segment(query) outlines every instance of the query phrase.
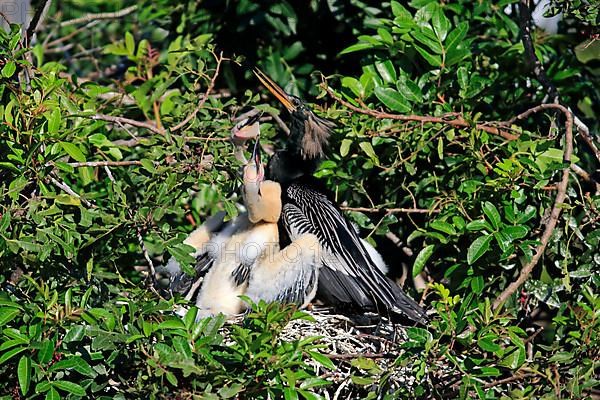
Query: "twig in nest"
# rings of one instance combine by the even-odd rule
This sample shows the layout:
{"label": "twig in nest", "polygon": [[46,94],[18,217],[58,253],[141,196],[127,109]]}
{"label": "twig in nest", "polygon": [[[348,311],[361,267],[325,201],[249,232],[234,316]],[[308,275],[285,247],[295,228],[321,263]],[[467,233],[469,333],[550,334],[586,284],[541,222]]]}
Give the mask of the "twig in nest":
{"label": "twig in nest", "polygon": [[182,121],[170,129],[172,133],[180,129],[189,123],[195,116],[203,106],[207,100],[209,96],[215,85],[216,80],[219,74],[220,68],[222,61],[226,60],[221,52],[217,58],[217,64],[215,70],[210,82],[204,95],[201,99],[196,108]]}
{"label": "twig in nest", "polygon": [[563,169],[562,179],[558,184],[558,188],[553,207],[550,216],[535,253],[532,258],[522,269],[517,279],[506,288],[502,292],[493,302],[493,309],[496,310],[500,308],[509,297],[513,295],[528,278],[544,252],[558,221],[566,196],[566,192],[568,184],[571,157],[573,150],[573,134],[572,130],[573,122],[573,115],[568,109],[561,105],[557,104],[542,104],[526,111],[518,115],[509,121],[509,124],[522,119],[526,118],[532,114],[545,110],[552,109],[556,109],[565,114],[566,118],[565,126],[564,161],[567,165]]}

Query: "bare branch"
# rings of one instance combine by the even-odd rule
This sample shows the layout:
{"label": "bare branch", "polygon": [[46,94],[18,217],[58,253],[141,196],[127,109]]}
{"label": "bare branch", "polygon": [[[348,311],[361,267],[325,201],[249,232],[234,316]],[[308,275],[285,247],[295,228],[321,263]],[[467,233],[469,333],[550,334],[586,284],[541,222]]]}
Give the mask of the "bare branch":
{"label": "bare branch", "polygon": [[60,181],[53,176],[49,176],[50,181],[56,186],[64,191],[68,194],[79,199],[83,203],[89,207],[93,207],[93,204],[78,194],[65,183],[61,181]]}
{"label": "bare branch", "polygon": [[597,160],[600,162],[600,151],[593,141],[593,139],[590,134],[589,128],[576,116],[574,114],[574,123],[580,135],[594,154]]}
{"label": "bare branch", "polygon": [[109,12],[92,14],[88,14],[82,17],[77,18],[61,22],[59,27],[63,27],[82,23],[88,23],[96,20],[107,19],[116,19],[130,14],[137,10],[138,5],[134,5],[115,12]]}
{"label": "bare branch", "polygon": [[466,120],[459,114],[454,113],[448,116],[448,118],[442,117],[393,114],[381,111],[365,108],[355,106],[341,98],[330,88],[329,88],[324,81],[323,86],[329,95],[339,103],[356,112],[372,116],[379,119],[389,119],[405,121],[414,121],[424,123],[441,123],[456,127],[469,128],[476,128],[487,132],[491,134],[500,136],[508,140],[516,140],[518,136],[496,127],[480,123],[471,123]]}
{"label": "bare branch", "polygon": [[543,104],[532,108],[518,115],[509,121],[509,123],[526,118],[532,114],[545,110],[552,109],[556,109],[562,112],[566,116],[565,129],[565,139],[563,160],[568,165],[563,168],[562,178],[558,185],[558,189],[550,216],[535,253],[530,261],[523,267],[516,280],[507,287],[502,292],[493,302],[493,309],[496,310],[500,308],[509,297],[513,295],[528,278],[544,252],[555,228],[565,200],[569,177],[571,155],[573,151],[573,115],[568,109],[561,105],[557,104]]}
{"label": "bare branch", "polygon": [[353,211],[369,213],[378,213],[382,212],[387,214],[404,213],[422,213],[424,214],[439,213],[440,211],[436,209],[431,209],[409,208],[380,208],[358,207],[352,207],[344,206],[339,209],[346,211]]}
{"label": "bare branch", "polygon": [[155,133],[163,135],[164,134],[164,130],[151,123],[139,121],[123,117],[112,116],[108,115],[100,114],[96,114],[89,117],[94,120],[102,120],[110,122],[126,124],[137,127],[147,129]]}
{"label": "bare branch", "polygon": [[97,167],[120,166],[142,165],[140,161],[92,161],[88,162],[78,162],[66,163],[73,167]]}

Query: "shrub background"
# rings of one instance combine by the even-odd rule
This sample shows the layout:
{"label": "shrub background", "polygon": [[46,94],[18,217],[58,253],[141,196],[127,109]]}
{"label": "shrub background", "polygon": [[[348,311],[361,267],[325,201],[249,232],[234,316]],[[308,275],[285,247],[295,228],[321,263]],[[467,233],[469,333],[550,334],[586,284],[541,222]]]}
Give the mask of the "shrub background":
{"label": "shrub background", "polygon": [[[0,261],[0,393],[7,398],[173,397],[258,398],[317,398],[337,389],[328,370],[349,367],[352,396],[498,398],[590,398],[598,393],[598,267],[600,263],[598,115],[599,96],[598,7],[592,3],[553,1],[550,12],[563,12],[557,35],[534,29],[523,35],[531,20],[526,7],[514,1],[459,1],[363,2],[349,0],[295,3],[283,1],[249,2],[141,1],[90,2],[70,1],[32,2],[36,11],[49,3],[34,36],[16,25],[0,33]],[[423,300],[435,311],[430,329],[410,328],[393,365],[385,370],[366,358],[333,362],[318,337],[288,342],[277,335],[290,319],[311,318],[290,308],[263,305],[240,327],[218,319],[195,324],[192,314],[182,319],[168,313],[176,300],[164,300],[147,288],[144,271],[174,256],[188,269],[193,260],[182,241],[192,229],[220,208],[237,215],[238,166],[227,139],[235,118],[252,106],[276,115],[279,107],[259,88],[250,71],[255,64],[291,92],[316,103],[315,109],[338,123],[328,159],[317,172],[368,238],[376,243],[397,276],[417,276],[428,283]],[[563,161],[568,118],[559,109],[548,108],[514,121],[515,116],[540,104],[556,102],[571,109],[575,116],[572,164]],[[569,171],[559,216],[546,247],[540,245],[565,169]],[[522,286],[501,305],[497,298],[530,262],[538,248],[543,253]],[[263,141],[280,147],[285,138],[275,121],[266,122]],[[392,377],[397,373],[416,378],[413,386],[398,387]]]}

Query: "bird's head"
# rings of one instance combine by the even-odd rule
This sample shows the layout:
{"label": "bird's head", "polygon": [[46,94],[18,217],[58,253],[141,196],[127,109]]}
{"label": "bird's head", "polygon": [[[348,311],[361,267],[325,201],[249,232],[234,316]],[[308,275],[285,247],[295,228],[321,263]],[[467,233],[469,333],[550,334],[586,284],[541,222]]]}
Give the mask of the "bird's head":
{"label": "bird's head", "polygon": [[244,154],[244,146],[247,141],[251,139],[256,139],[260,134],[260,124],[259,120],[263,113],[257,112],[252,115],[237,122],[231,131],[231,140],[235,147],[234,153],[236,159],[245,165],[249,163]]}
{"label": "bird's head", "polygon": [[231,139],[235,145],[240,146],[244,144],[248,140],[258,137],[260,130],[259,120],[262,115],[260,112],[256,112],[255,114],[241,120],[232,128],[231,133]]}
{"label": "bird's head", "polygon": [[290,129],[290,140],[288,149],[299,154],[304,160],[313,160],[322,158],[324,153],[334,126],[333,122],[317,116],[302,100],[295,96],[288,94],[277,84],[260,70],[256,69],[253,71],[259,80],[285,107],[291,115],[292,119]]}

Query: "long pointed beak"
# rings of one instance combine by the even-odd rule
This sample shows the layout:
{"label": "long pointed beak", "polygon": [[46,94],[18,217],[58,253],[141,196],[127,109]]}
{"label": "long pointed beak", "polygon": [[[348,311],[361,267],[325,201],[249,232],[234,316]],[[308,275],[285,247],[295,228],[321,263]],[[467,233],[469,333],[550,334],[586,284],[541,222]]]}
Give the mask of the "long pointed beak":
{"label": "long pointed beak", "polygon": [[261,164],[260,142],[260,137],[259,135],[256,139],[252,155],[252,159],[253,159],[258,168]]}
{"label": "long pointed beak", "polygon": [[292,103],[289,97],[282,88],[278,85],[270,78],[260,70],[256,67],[253,72],[262,84],[283,104],[289,112],[295,111],[296,107]]}

